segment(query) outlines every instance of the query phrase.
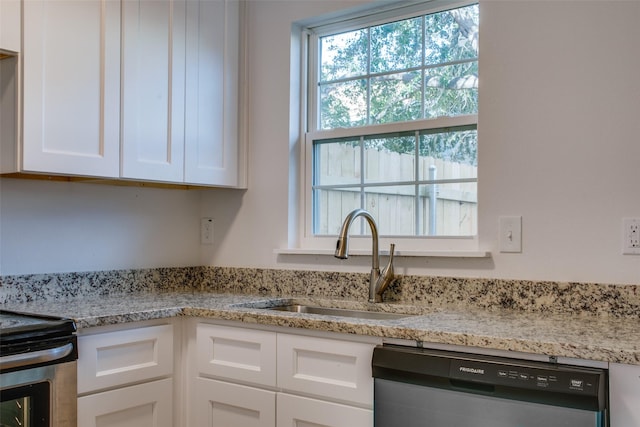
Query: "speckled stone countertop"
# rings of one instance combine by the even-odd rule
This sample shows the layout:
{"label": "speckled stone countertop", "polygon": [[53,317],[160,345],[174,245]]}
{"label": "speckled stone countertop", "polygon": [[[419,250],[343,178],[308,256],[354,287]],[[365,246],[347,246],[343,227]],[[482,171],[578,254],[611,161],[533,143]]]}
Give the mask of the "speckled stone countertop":
{"label": "speckled stone countertop", "polygon": [[[640,320],[636,286],[624,286],[554,283],[504,282],[439,278],[435,281],[418,283],[420,291],[408,291],[421,280],[409,277],[389,291],[388,302],[380,304],[366,304],[366,275],[320,274],[321,280],[314,286],[316,273],[299,272],[294,281],[289,276],[295,273],[264,270],[203,269],[162,271],[118,272],[118,281],[108,274],[110,286],[103,287],[95,280],[88,284],[86,275],[75,276],[71,285],[68,278],[41,276],[24,278],[4,277],[0,284],[1,308],[70,317],[82,328],[179,316],[194,316],[259,324],[467,346],[640,365]],[[337,307],[407,313],[413,316],[389,320],[375,320],[275,311],[266,308],[288,302]],[[586,304],[590,310],[577,309]],[[426,289],[430,297],[421,294]]]}

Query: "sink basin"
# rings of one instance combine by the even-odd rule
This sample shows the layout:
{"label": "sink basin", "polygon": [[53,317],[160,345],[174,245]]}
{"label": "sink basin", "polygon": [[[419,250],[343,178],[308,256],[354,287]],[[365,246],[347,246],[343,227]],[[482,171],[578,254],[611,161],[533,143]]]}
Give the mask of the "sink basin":
{"label": "sink basin", "polygon": [[393,313],[378,311],[359,310],[339,308],[324,307],[300,304],[288,304],[272,307],[268,307],[269,310],[302,313],[323,315],[367,319],[385,320],[406,318],[412,316],[412,314],[397,313]]}
{"label": "sink basin", "polygon": [[250,302],[238,303],[235,307],[258,310],[318,315],[376,320],[389,320],[409,318],[415,316],[423,316],[434,309],[414,306],[383,303],[372,303],[355,301],[299,298],[275,298],[273,299],[261,300]]}

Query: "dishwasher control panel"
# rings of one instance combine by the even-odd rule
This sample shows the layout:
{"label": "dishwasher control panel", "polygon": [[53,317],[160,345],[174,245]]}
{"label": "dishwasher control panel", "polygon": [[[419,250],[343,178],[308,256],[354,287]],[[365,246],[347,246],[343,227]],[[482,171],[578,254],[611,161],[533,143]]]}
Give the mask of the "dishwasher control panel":
{"label": "dishwasher control panel", "polygon": [[521,388],[539,388],[551,391],[567,392],[579,394],[592,394],[597,392],[601,380],[600,369],[590,373],[583,368],[577,369],[568,366],[547,364],[538,367],[533,364],[510,364],[491,361],[487,360],[481,361],[470,359],[451,359],[450,360],[449,378],[474,382],[496,384]]}

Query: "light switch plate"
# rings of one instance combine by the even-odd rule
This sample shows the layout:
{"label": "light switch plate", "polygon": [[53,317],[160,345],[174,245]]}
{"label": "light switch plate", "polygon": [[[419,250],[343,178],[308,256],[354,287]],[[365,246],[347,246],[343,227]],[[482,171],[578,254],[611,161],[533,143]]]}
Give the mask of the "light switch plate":
{"label": "light switch plate", "polygon": [[507,253],[522,253],[522,216],[501,216],[499,219],[499,244],[500,252]]}

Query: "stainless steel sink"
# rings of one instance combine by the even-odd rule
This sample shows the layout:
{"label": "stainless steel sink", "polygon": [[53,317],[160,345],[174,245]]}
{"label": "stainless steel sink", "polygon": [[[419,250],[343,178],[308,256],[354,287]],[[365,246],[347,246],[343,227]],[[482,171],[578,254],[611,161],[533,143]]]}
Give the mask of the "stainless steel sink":
{"label": "stainless steel sink", "polygon": [[292,312],[333,316],[382,320],[399,319],[413,316],[412,314],[398,313],[393,313],[378,311],[359,310],[338,308],[325,307],[299,304],[288,304],[266,308],[270,310]]}

